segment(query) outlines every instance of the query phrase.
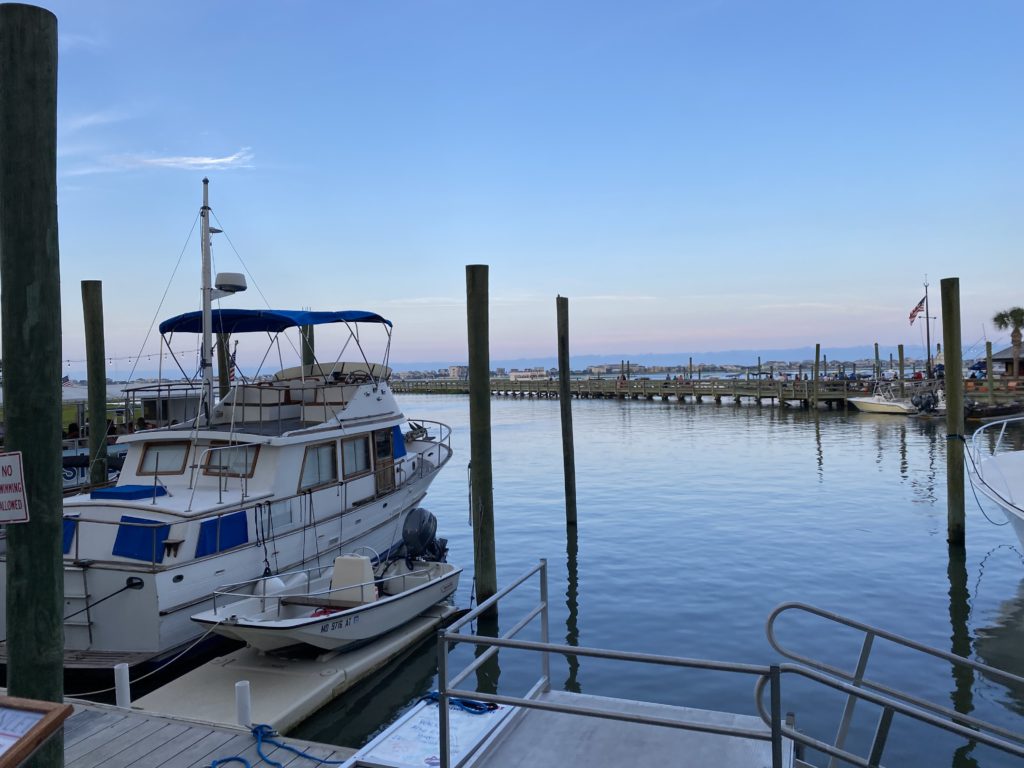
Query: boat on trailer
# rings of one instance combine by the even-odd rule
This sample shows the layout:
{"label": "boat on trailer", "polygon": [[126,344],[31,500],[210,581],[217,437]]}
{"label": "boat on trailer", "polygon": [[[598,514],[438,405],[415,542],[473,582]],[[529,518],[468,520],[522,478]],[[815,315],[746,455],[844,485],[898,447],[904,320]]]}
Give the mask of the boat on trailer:
{"label": "boat on trailer", "polygon": [[[125,458],[116,484],[65,497],[63,515],[65,668],[108,669],[118,663],[152,665],[188,652],[203,635],[190,616],[212,607],[216,586],[310,568],[360,547],[370,547],[383,563],[403,552],[402,532],[411,511],[420,507],[431,482],[452,456],[449,427],[436,421],[405,419],[389,384],[390,321],[370,311],[327,311],[212,309],[211,300],[245,289],[241,275],[219,275],[215,289],[210,273],[210,210],[205,179],[202,220],[202,309],[165,320],[159,328],[169,351],[173,334],[202,334],[198,372],[194,377],[127,389],[125,408],[131,419],[147,409],[152,428],[117,437]],[[270,338],[270,351],[291,331],[304,340],[301,329],[312,326],[337,329],[346,340],[334,361],[285,366],[273,374],[238,375],[219,398],[213,379],[213,337]],[[371,328],[384,333],[383,362],[368,361],[365,336]],[[6,555],[0,553],[0,638],[6,634]],[[346,349],[355,359],[341,360]]]}
{"label": "boat on trailer", "polygon": [[338,556],[329,566],[259,579],[238,585],[229,585],[215,592],[213,609],[194,615],[192,620],[223,636],[242,641],[262,652],[276,651],[297,646],[309,646],[324,651],[340,651],[352,649],[401,626],[455,593],[462,570],[449,563],[399,557],[386,562],[360,553]]}

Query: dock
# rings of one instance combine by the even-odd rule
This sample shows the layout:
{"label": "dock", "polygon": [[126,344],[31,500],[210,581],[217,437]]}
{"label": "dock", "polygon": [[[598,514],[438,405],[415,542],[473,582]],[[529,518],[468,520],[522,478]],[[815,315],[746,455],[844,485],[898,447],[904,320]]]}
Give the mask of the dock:
{"label": "dock", "polygon": [[212,660],[139,699],[132,706],[136,711],[190,719],[226,726],[237,725],[235,684],[246,680],[250,685],[253,722],[268,724],[279,732],[285,733],[371,673],[410,650],[460,614],[459,610],[449,605],[440,604],[414,620],[360,648],[342,653],[326,653],[314,658],[286,658],[264,654],[247,647]]}
{"label": "dock", "polygon": [[[238,755],[254,765],[260,763],[256,740],[248,728],[237,726],[216,726],[188,719],[145,714],[112,706],[81,701],[69,701],[74,707],[74,712],[64,725],[65,768],[119,768],[142,765],[151,768],[202,768],[210,765],[212,761]],[[351,749],[299,740],[276,737],[278,741],[322,759],[345,760],[354,753]],[[264,754],[286,765],[301,768],[313,763],[281,748],[269,744],[264,746]]]}
{"label": "dock", "polygon": [[[738,404],[744,401],[761,404],[809,407],[822,404],[829,408],[847,407],[849,398],[869,396],[873,393],[876,382],[872,380],[856,381],[819,381],[816,388],[813,381],[752,379],[621,380],[595,379],[572,379],[569,384],[571,397],[579,399],[654,400],[701,403],[708,400],[718,404],[728,401]],[[525,379],[491,378],[490,388],[492,397],[525,398],[558,398],[559,383],[556,377],[551,379]],[[392,380],[392,391],[403,394],[469,394],[469,382],[463,379],[404,380]],[[991,383],[994,402],[1002,403],[1019,399],[1024,393],[1013,380],[997,380]],[[988,397],[989,391],[986,382],[967,379],[965,383],[965,396],[981,400]],[[936,381],[904,381],[906,396],[936,386]],[[885,382],[898,391],[899,382]]]}

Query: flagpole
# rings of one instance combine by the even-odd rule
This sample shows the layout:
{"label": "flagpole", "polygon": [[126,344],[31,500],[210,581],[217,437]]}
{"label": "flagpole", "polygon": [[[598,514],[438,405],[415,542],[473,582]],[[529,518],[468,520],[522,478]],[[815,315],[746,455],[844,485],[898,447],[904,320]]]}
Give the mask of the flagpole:
{"label": "flagpole", "polygon": [[925,292],[926,340],[927,349],[926,364],[926,378],[932,379],[932,359],[930,339],[930,315],[928,297],[928,283],[926,277],[924,284]]}

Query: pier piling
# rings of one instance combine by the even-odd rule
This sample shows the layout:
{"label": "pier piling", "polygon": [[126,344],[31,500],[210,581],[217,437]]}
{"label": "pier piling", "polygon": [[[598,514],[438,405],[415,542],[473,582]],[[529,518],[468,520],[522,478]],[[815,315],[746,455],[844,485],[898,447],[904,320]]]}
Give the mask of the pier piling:
{"label": "pier piling", "polygon": [[905,365],[904,348],[902,344],[898,344],[899,370],[899,391],[900,397],[905,397]]}
{"label": "pier piling", "polygon": [[[61,330],[56,172],[57,19],[50,11],[15,3],[0,5],[0,316],[2,320],[3,396],[6,426],[5,449],[22,452],[23,484],[31,521],[7,526],[7,683],[10,696],[61,702],[63,698],[63,600],[61,436]],[[63,734],[59,731],[35,754],[33,766],[63,766]]]}
{"label": "pier piling", "polygon": [[960,320],[959,278],[946,278],[941,281],[941,296],[945,360],[946,423],[947,429],[947,514],[948,542],[951,547],[963,547],[965,542],[964,465],[964,406]]}
{"label": "pier piling", "polygon": [[87,381],[88,415],[89,483],[96,485],[107,481],[106,402],[107,398],[106,385],[104,329],[102,295],[102,282],[97,280],[82,280],[81,287],[85,334]]}
{"label": "pier piling", "polygon": [[490,395],[488,265],[466,265],[467,297],[468,347],[471,460],[471,516],[473,527],[474,563],[477,603],[482,603],[497,592],[493,510]]}
{"label": "pier piling", "polygon": [[568,298],[559,296],[556,299],[558,360],[559,372],[559,392],[561,419],[566,512],[566,522],[568,526],[577,526],[577,516],[573,430],[572,417],[572,400],[570,390],[569,323],[568,314]]}
{"label": "pier piling", "polygon": [[992,358],[992,344],[989,340],[986,344],[986,372],[985,377],[989,403],[995,403],[995,393],[994,382],[992,372],[993,363]]}
{"label": "pier piling", "polygon": [[815,358],[813,372],[812,397],[812,406],[817,408],[818,402],[819,376],[819,366],[821,355],[821,346],[819,342],[815,346]]}
{"label": "pier piling", "polygon": [[302,366],[312,366],[315,362],[315,350],[314,325],[306,325],[300,327],[300,335],[302,347]]}

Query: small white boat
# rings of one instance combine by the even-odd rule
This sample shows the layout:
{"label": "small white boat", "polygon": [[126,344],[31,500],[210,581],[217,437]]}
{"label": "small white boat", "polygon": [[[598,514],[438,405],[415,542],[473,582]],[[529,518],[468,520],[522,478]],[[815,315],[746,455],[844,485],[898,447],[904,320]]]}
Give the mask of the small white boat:
{"label": "small white boat", "polygon": [[909,398],[903,398],[897,397],[890,385],[879,383],[875,388],[873,394],[869,396],[848,398],[848,402],[861,411],[872,413],[907,415],[918,413],[918,409]]}
{"label": "small white boat", "polygon": [[222,588],[215,592],[215,608],[192,616],[192,620],[209,627],[218,634],[242,641],[261,651],[273,651],[299,645],[306,645],[328,651],[344,650],[360,645],[399,627],[456,592],[462,569],[445,562],[399,559],[379,563],[375,569],[371,557],[350,554],[337,557],[330,566],[268,577]]}
{"label": "small white boat", "polygon": [[1000,507],[1022,544],[1024,546],[1024,416],[985,424],[974,432],[968,447],[969,455],[966,464],[969,478],[975,488]]}

